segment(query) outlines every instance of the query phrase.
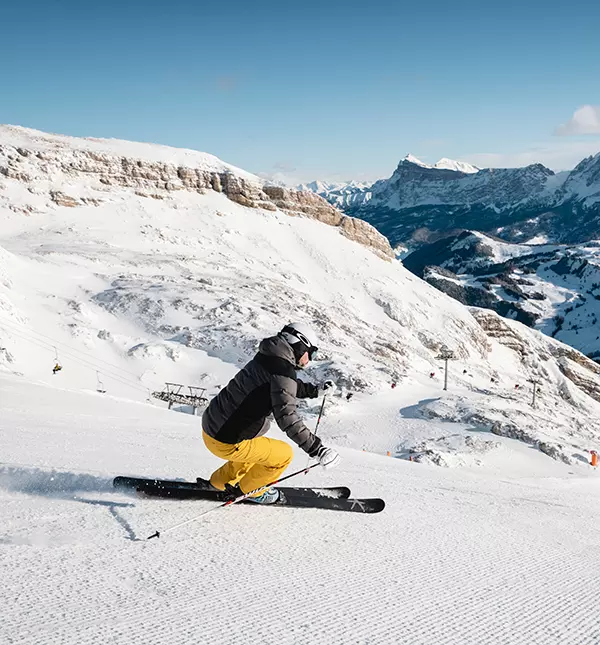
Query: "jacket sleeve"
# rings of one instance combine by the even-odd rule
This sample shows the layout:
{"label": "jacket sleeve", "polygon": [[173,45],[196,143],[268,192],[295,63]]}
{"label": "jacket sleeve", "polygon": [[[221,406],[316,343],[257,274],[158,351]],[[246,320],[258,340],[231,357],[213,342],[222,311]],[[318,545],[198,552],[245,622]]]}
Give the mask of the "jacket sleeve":
{"label": "jacket sleeve", "polygon": [[270,382],[271,392],[271,399],[274,418],[280,428],[290,439],[311,456],[315,456],[321,446],[321,440],[308,429],[298,414],[297,407],[298,381],[282,374],[273,374]]}
{"label": "jacket sleeve", "polygon": [[318,398],[318,388],[315,384],[308,383],[298,379],[297,382],[297,398]]}

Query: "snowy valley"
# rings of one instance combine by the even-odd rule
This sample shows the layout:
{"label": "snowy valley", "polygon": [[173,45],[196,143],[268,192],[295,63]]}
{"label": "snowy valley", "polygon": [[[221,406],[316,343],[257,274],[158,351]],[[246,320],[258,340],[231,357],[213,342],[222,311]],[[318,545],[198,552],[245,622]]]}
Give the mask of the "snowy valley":
{"label": "snowy valley", "polygon": [[465,231],[422,246],[402,259],[404,266],[441,290],[467,305],[490,308],[504,316],[518,320],[574,347],[593,359],[600,357],[600,330],[597,325],[600,311],[600,258],[599,243],[595,241],[575,245],[553,244],[511,244],[478,232]]}
{"label": "snowy valley", "polygon": [[[600,367],[581,353],[556,339],[491,310],[465,306],[403,267],[384,236],[367,223],[342,213],[344,186],[331,204],[313,192],[266,185],[257,177],[204,153],[120,141],[63,137],[15,127],[0,126],[0,502],[4,510],[0,541],[4,594],[0,642],[25,644],[100,643],[498,643],[596,643],[600,639],[597,530],[590,511],[600,500],[597,472],[589,465],[592,450],[600,450]],[[321,339],[319,355],[301,378],[317,382],[333,378],[339,390],[328,398],[319,433],[325,443],[339,448],[344,461],[338,470],[307,475],[311,485],[348,485],[356,495],[385,497],[387,508],[375,517],[302,509],[232,507],[157,541],[142,541],[150,531],[181,522],[207,509],[210,503],[141,499],[111,489],[115,474],[188,479],[208,475],[217,462],[202,446],[199,417],[168,409],[151,395],[169,382],[198,386],[213,396],[256,351],[258,340],[276,332],[292,318],[313,324]],[[482,182],[488,171],[454,166],[444,159],[432,169],[408,161],[402,172],[461,173],[460,182]],[[321,401],[300,404],[309,425],[314,427]],[[370,205],[383,193],[376,186],[354,186]],[[451,349],[449,388],[443,391],[443,362],[438,356]],[[293,470],[306,466],[306,455],[297,450]],[[469,267],[447,264],[447,271],[466,272]]]}

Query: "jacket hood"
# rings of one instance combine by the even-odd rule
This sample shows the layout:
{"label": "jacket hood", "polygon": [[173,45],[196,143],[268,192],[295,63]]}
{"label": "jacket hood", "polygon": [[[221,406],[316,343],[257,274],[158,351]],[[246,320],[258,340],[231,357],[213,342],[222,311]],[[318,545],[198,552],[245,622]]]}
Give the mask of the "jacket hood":
{"label": "jacket hood", "polygon": [[293,349],[288,342],[279,336],[273,336],[262,340],[259,346],[259,353],[269,356],[273,356],[285,360],[291,364],[296,368],[296,360]]}

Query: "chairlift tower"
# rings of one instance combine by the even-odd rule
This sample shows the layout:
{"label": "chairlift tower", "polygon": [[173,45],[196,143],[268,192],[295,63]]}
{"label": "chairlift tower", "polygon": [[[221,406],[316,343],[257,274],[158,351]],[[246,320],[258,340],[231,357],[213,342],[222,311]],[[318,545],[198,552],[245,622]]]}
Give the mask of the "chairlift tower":
{"label": "chairlift tower", "polygon": [[441,346],[439,355],[436,358],[436,360],[443,360],[445,365],[444,372],[444,385],[443,390],[447,391],[448,377],[448,361],[456,358],[454,352],[445,345]]}
{"label": "chairlift tower", "polygon": [[528,379],[528,381],[533,384],[533,387],[532,400],[531,404],[533,408],[536,408],[536,396],[538,388],[539,383],[540,385],[540,380],[536,377]]}

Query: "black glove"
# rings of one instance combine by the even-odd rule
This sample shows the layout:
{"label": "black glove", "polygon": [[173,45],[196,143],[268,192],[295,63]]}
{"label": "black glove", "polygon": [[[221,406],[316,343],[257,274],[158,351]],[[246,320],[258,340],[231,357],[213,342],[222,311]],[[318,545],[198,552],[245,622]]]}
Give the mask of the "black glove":
{"label": "black glove", "polygon": [[324,394],[333,394],[336,390],[336,384],[331,380],[326,380],[325,382],[320,385],[319,390]]}

